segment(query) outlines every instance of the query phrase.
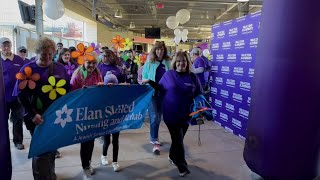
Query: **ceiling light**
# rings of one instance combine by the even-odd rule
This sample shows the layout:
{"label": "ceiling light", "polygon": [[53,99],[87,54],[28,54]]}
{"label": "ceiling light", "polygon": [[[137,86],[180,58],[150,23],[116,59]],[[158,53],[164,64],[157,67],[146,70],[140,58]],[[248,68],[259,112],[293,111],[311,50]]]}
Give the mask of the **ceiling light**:
{"label": "ceiling light", "polygon": [[249,2],[249,0],[237,0],[237,2]]}
{"label": "ceiling light", "polygon": [[123,17],[121,12],[118,8],[114,16],[114,17],[118,18],[122,18]]}
{"label": "ceiling light", "polygon": [[130,22],[130,24],[129,28],[133,29],[134,27],[135,29],[135,25],[134,22]]}

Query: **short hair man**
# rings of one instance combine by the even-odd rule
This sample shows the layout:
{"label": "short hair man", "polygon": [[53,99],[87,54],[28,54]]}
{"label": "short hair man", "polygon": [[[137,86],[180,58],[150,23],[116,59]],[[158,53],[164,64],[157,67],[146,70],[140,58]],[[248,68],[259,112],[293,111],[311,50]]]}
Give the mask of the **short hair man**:
{"label": "short hair man", "polygon": [[24,46],[19,46],[21,47],[17,48],[17,55],[23,59],[26,63],[31,61],[30,60],[30,59],[27,58],[28,54],[27,48]]}

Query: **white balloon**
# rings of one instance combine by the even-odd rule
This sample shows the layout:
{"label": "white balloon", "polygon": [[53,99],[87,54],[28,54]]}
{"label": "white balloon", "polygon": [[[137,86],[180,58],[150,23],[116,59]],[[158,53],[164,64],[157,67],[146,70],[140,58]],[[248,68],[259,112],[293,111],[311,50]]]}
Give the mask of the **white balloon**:
{"label": "white balloon", "polygon": [[175,37],[176,36],[180,36],[181,32],[181,30],[179,29],[175,29],[174,32]]}
{"label": "white balloon", "polygon": [[43,3],[43,7],[45,15],[49,18],[53,20],[56,20],[60,18],[64,15],[65,10],[64,5],[61,0],[47,0]]}
{"label": "white balloon", "polygon": [[180,43],[181,39],[181,37],[177,36],[174,38],[175,45],[176,43],[178,45]]}
{"label": "white balloon", "polygon": [[176,27],[180,24],[179,23],[176,17],[174,16],[169,16],[166,21],[166,24],[168,28],[173,29],[178,28]]}
{"label": "white balloon", "polygon": [[180,10],[176,13],[176,17],[179,23],[182,24],[183,24],[189,21],[190,17],[190,12],[186,9],[182,9]]}
{"label": "white balloon", "polygon": [[182,34],[182,35],[187,36],[188,34],[188,30],[187,29],[183,29]]}
{"label": "white balloon", "polygon": [[207,57],[211,54],[210,53],[208,49],[204,49],[206,50],[203,50],[203,54],[206,58]]}
{"label": "white balloon", "polygon": [[182,41],[185,42],[187,41],[188,37],[186,36],[182,36]]}

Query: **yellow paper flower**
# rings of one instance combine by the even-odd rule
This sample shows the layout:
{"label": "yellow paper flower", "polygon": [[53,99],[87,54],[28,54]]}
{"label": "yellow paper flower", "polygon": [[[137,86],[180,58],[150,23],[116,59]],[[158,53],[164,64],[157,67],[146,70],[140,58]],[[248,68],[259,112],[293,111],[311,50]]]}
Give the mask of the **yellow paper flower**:
{"label": "yellow paper flower", "polygon": [[124,44],[123,42],[124,48],[124,50],[128,50],[131,49],[131,48],[133,44],[132,40],[131,42],[129,38],[126,38]]}
{"label": "yellow paper flower", "polygon": [[65,95],[67,90],[62,87],[66,84],[66,80],[63,79],[59,80],[56,84],[56,80],[54,76],[50,76],[48,79],[48,81],[50,84],[51,85],[46,85],[42,86],[42,92],[47,93],[50,91],[49,96],[49,97],[51,100],[55,100],[57,97],[57,93],[55,92],[57,92],[61,95]]}

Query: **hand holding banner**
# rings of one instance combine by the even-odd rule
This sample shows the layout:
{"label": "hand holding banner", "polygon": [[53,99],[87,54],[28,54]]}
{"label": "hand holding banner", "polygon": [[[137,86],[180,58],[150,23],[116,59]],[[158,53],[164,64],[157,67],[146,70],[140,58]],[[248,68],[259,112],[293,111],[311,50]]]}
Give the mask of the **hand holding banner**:
{"label": "hand holding banner", "polygon": [[138,129],[142,126],[147,108],[150,102],[154,89],[150,86],[132,85],[128,86],[120,85],[116,85],[111,87],[105,86],[101,87],[95,86],[77,90],[69,93],[56,100],[47,110],[43,115],[44,123],[37,127],[32,138],[29,154],[29,158],[48,152],[54,151],[58,148],[91,140],[104,135],[113,133],[127,129]]}

